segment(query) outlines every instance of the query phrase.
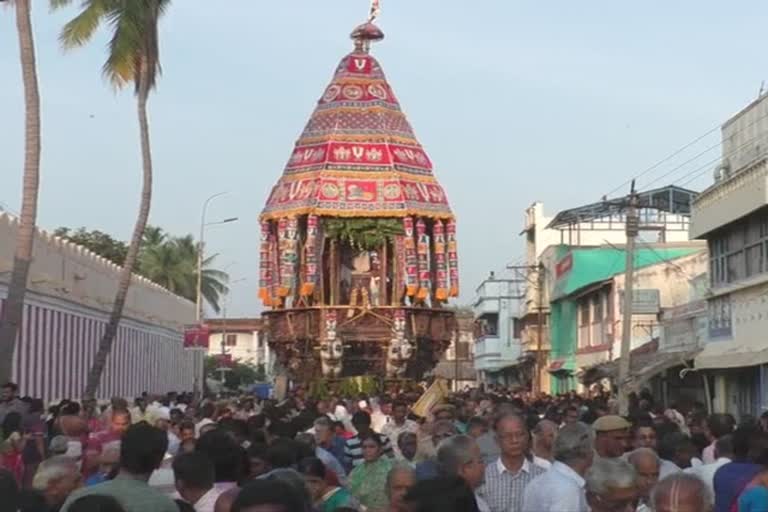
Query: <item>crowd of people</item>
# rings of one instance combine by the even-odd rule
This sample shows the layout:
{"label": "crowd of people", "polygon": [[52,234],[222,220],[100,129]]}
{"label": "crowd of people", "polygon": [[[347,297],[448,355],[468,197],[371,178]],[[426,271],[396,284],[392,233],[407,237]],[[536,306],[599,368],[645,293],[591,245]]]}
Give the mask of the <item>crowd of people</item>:
{"label": "crowd of people", "polygon": [[3,386],[0,398],[0,511],[25,512],[352,512],[768,512],[768,413],[760,419],[708,413],[697,403],[661,408],[648,393],[633,397],[628,416],[619,416],[615,401],[601,390],[586,398],[573,393],[556,397],[503,390],[470,390],[452,395],[419,418],[410,412],[420,394],[391,391],[376,397],[312,399],[298,386],[281,402],[246,396],[203,400],[188,394],[142,395],[131,402],[116,397],[107,404],[64,400],[46,409],[39,400],[18,397],[18,388],[10,383]]}

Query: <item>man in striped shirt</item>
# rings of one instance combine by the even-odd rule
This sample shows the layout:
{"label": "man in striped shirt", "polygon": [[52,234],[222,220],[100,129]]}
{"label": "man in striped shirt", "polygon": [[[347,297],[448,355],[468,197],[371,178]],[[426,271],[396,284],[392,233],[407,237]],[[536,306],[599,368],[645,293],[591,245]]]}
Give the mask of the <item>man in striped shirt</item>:
{"label": "man in striped shirt", "polygon": [[[365,435],[372,431],[371,426],[371,417],[369,413],[361,410],[355,413],[352,418],[352,423],[358,434],[345,441],[345,463],[347,471],[351,471],[355,467],[363,463],[361,436]],[[389,438],[383,434],[377,433],[381,439],[384,455],[391,458],[395,456]]]}
{"label": "man in striped shirt", "polygon": [[545,473],[544,469],[534,464],[528,457],[528,450],[530,442],[530,436],[524,419],[515,414],[506,414],[499,417],[494,424],[494,428],[501,452],[500,457],[493,462],[487,465],[485,472],[485,483],[480,489],[478,493],[488,504],[491,512],[520,512],[522,509],[525,490],[528,484],[537,477]]}

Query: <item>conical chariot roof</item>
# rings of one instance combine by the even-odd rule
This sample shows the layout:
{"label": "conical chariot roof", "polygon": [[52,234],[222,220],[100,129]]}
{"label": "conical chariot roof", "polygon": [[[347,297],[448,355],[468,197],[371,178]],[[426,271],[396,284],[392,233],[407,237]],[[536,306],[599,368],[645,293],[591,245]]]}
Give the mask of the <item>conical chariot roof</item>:
{"label": "conical chariot roof", "polygon": [[382,39],[384,34],[374,25],[369,23],[357,28],[352,35],[356,42],[355,50],[341,60],[330,84],[325,90],[298,141],[278,183],[274,186],[262,215],[263,220],[308,214],[344,217],[402,217],[411,215],[445,219],[453,218],[445,192],[434,177],[432,162],[418,141],[379,63],[368,51],[371,41]]}

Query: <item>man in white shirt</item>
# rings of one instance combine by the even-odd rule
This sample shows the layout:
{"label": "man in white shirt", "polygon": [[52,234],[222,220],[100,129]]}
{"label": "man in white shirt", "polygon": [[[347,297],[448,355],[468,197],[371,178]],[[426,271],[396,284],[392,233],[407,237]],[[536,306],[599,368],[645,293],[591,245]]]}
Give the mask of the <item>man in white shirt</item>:
{"label": "man in white shirt", "polygon": [[491,512],[489,505],[481,496],[477,494],[477,490],[482,484],[484,480],[485,467],[479,447],[473,438],[466,435],[456,435],[441,442],[437,451],[437,462],[440,474],[462,478],[475,493],[475,498],[480,512]]}
{"label": "man in white shirt", "polygon": [[726,435],[719,438],[715,443],[715,448],[714,452],[715,462],[709,464],[705,464],[688,468],[684,470],[685,473],[694,475],[701,479],[706,485],[711,495],[714,496],[714,478],[715,474],[719,468],[733,460],[733,440],[731,435]]}
{"label": "man in white shirt", "polygon": [[410,432],[418,435],[419,426],[414,420],[407,419],[408,407],[404,402],[396,402],[392,407],[392,413],[391,420],[384,425],[380,433],[388,437],[398,458],[402,457],[398,444],[399,435],[405,432]]}
{"label": "man in white shirt", "polygon": [[[372,409],[371,416],[372,424],[372,428],[375,432],[382,433],[385,426],[393,420],[390,416],[392,412],[392,402],[388,399],[383,399],[378,403],[371,401]],[[396,444],[396,440],[392,440],[391,443]]]}
{"label": "man in white shirt", "polygon": [[[642,448],[647,448],[652,450],[658,454],[658,438],[655,426],[649,421],[639,421],[632,425],[631,434],[631,440],[632,448],[636,450]],[[659,458],[660,468],[660,480],[668,476],[680,472],[680,468],[673,462]]]}
{"label": "man in white shirt", "polygon": [[505,414],[495,421],[494,428],[501,452],[500,458],[485,467],[485,482],[478,492],[487,503],[492,512],[517,512],[521,510],[526,487],[537,477],[547,472],[533,463],[528,457],[530,436],[525,420],[517,414]]}
{"label": "man in white shirt", "polygon": [[589,509],[586,502],[584,487],[585,483],[584,476],[592,463],[594,452],[594,433],[590,427],[582,423],[573,423],[565,426],[559,431],[553,447],[554,461],[551,468],[545,473],[531,482],[525,490],[522,512],[587,512]]}

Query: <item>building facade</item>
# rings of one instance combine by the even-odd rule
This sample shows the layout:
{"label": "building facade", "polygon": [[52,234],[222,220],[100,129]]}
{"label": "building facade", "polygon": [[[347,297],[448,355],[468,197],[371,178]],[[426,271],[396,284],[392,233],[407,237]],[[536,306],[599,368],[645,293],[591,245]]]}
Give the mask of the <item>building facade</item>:
{"label": "building facade", "polygon": [[517,368],[521,352],[518,314],[521,295],[517,279],[498,278],[492,273],[476,288],[476,297],[472,307],[475,321],[474,365],[479,381],[486,384],[519,385],[520,379]]}
{"label": "building facade", "polygon": [[[35,235],[33,256],[21,328],[15,349],[12,373],[12,378],[20,387],[20,394],[41,398],[47,402],[64,398],[80,398],[84,390],[88,372],[107,324],[121,268],[84,248],[39,230]],[[123,316],[97,395],[101,400],[117,396],[133,398],[145,391],[153,393],[202,390],[204,352],[199,349],[184,349],[184,328],[195,320],[195,305],[140,276],[135,276],[128,294]],[[0,213],[0,308],[4,304],[12,267],[18,221],[14,218]]]}
{"label": "building facade", "polygon": [[[525,278],[525,299],[521,302],[520,325],[522,351],[521,370],[532,388],[544,391],[573,388],[579,382],[572,373],[578,368],[571,349],[578,333],[591,336],[589,347],[583,349],[583,360],[601,358],[604,351],[592,348],[605,345],[605,338],[614,335],[615,324],[601,327],[601,322],[592,323],[594,315],[610,315],[607,290],[594,292],[602,297],[588,297],[596,303],[590,306],[588,324],[580,325],[573,333],[560,335],[555,348],[552,344],[552,312],[554,307],[559,323],[565,317],[567,326],[580,321],[577,310],[571,311],[570,303],[549,304],[562,273],[570,271],[566,257],[571,249],[617,247],[626,242],[623,199],[590,204],[559,212],[553,217],[545,215],[543,203],[535,203],[525,211],[524,228],[521,234],[525,237],[525,264],[517,268],[518,274]],[[688,242],[690,203],[695,193],[672,186],[644,192],[640,199],[640,216],[644,227],[642,242],[654,244]],[[597,354],[589,357],[590,352]]]}
{"label": "building facade", "polygon": [[452,339],[450,347],[433,371],[434,375],[448,380],[452,390],[459,391],[466,387],[475,387],[477,380],[477,373],[474,367],[474,359],[473,352],[475,329],[475,323],[472,310],[466,309],[460,309],[456,311],[457,327],[456,334]]}
{"label": "building facade", "polygon": [[710,288],[707,298],[708,329],[706,346],[695,362],[696,370],[707,375],[709,398],[713,410],[738,414],[757,414],[768,409],[768,344],[765,339],[768,323],[768,96],[763,95],[722,125],[722,162],[715,172],[715,182],[695,200],[691,228],[691,237],[707,241],[710,252]]}
{"label": "building facade", "polygon": [[206,324],[210,333],[208,351],[208,355],[215,356],[226,355],[229,359],[256,367],[262,365],[267,376],[271,376],[274,363],[274,356],[263,334],[263,322],[261,318],[221,318],[217,319],[207,319]]}
{"label": "building facade", "polygon": [[[620,357],[623,323],[626,253],[623,246],[592,248],[568,248],[561,246],[557,250],[561,255],[554,267],[554,284],[551,292],[551,361],[548,369],[552,376],[551,392],[559,393],[581,388],[581,384],[589,384],[595,380],[588,377],[591,370]],[[688,303],[695,277],[706,272],[707,261],[706,248],[701,243],[651,244],[635,250],[634,297],[632,306],[631,351],[659,338],[661,331],[659,317],[663,308]],[[636,368],[635,374],[643,372],[643,368]]]}

